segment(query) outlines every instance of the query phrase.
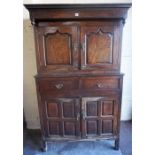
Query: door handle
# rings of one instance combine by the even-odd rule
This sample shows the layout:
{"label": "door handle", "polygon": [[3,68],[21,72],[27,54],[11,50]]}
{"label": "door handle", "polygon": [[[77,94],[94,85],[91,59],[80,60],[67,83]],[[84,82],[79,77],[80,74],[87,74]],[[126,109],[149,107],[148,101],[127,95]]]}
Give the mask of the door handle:
{"label": "door handle", "polygon": [[77,115],[76,120],[79,121],[80,115],[78,112]]}
{"label": "door handle", "polygon": [[84,53],[85,51],[85,43],[81,43],[81,49]]}
{"label": "door handle", "polygon": [[83,109],[82,112],[82,119],[85,120],[85,113]]}
{"label": "door handle", "polygon": [[79,44],[77,43],[73,43],[73,51],[77,51],[79,47]]}

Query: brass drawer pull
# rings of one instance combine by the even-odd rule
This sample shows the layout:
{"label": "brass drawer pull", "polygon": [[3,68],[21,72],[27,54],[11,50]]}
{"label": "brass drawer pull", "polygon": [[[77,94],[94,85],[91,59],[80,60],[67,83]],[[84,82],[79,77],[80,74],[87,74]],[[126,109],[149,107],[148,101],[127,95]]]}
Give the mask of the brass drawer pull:
{"label": "brass drawer pull", "polygon": [[63,88],[63,84],[56,84],[55,87],[60,90],[61,89]]}
{"label": "brass drawer pull", "polygon": [[99,88],[103,88],[104,86],[105,85],[101,83],[97,83],[97,87]]}

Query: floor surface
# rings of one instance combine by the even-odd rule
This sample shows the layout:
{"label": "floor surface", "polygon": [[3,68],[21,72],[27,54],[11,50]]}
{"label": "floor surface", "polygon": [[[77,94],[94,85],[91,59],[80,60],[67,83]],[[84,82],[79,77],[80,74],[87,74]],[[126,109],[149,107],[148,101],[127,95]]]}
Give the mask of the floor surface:
{"label": "floor surface", "polygon": [[48,144],[48,150],[46,153],[42,153],[40,150],[39,145],[40,147],[40,133],[36,130],[24,130],[24,155],[132,155],[132,147],[131,143],[132,143],[131,137],[132,133],[132,123],[130,122],[121,122],[120,141],[120,147],[121,151],[117,151],[112,148],[114,145],[114,141],[90,141],[82,142],[60,143],[56,143]]}
{"label": "floor surface", "polygon": [[120,137],[120,148],[122,152],[123,155],[132,155],[132,122],[130,121],[126,121],[128,122],[121,122]]}

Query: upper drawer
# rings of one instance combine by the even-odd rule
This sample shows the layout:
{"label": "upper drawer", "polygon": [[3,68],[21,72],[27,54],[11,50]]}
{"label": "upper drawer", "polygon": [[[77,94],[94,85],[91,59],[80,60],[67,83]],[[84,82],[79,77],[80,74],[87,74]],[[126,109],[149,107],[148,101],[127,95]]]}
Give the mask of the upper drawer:
{"label": "upper drawer", "polygon": [[60,91],[76,89],[78,88],[78,79],[76,78],[46,78],[44,79],[39,79],[38,84],[39,82],[39,87],[40,91]]}
{"label": "upper drawer", "polygon": [[119,77],[107,76],[105,77],[94,77],[82,78],[81,81],[81,86],[80,84],[81,89],[105,89],[103,88],[109,89],[107,88],[112,89],[120,89],[120,79]]}

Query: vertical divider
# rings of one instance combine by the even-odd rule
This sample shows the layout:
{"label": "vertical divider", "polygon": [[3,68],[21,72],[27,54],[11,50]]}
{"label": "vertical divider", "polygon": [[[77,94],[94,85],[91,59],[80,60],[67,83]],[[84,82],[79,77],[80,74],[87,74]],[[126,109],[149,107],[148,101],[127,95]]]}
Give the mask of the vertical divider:
{"label": "vertical divider", "polygon": [[60,122],[61,120],[60,126],[61,124],[61,134],[64,138],[64,126],[63,113],[63,103],[64,102],[60,101],[60,120],[61,118]]}
{"label": "vertical divider", "polygon": [[101,100],[97,102],[98,114],[98,127],[97,125],[98,129],[98,135],[101,135],[102,131],[102,117],[101,119],[102,113],[102,101]]}

